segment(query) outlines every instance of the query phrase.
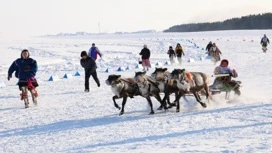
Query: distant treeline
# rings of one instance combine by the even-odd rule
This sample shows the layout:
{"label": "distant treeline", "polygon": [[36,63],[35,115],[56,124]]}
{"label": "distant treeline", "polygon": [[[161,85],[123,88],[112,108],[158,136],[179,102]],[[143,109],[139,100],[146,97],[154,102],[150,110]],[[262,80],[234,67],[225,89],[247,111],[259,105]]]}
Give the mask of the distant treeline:
{"label": "distant treeline", "polygon": [[234,18],[226,20],[222,22],[202,23],[197,23],[187,24],[177,25],[169,28],[169,29],[162,31],[165,32],[190,32],[205,31],[209,31],[228,30],[242,30],[261,29],[272,29],[272,13],[266,13],[262,14],[245,16],[244,16],[240,18]]}

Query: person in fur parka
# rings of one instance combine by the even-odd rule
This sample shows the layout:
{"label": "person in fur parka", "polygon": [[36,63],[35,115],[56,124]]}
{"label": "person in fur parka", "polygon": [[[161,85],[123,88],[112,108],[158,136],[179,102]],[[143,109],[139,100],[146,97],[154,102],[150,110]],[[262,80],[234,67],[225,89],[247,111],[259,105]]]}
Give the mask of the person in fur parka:
{"label": "person in fur parka", "polygon": [[182,63],[182,54],[184,57],[185,54],[183,49],[181,45],[178,43],[175,49],[176,54],[178,61],[181,66]]}
{"label": "person in fur parka", "polygon": [[213,43],[213,44],[209,51],[209,55],[211,56],[211,61],[214,62],[215,65],[216,63],[217,62],[221,60],[220,55],[221,53],[222,55],[222,53],[218,47],[217,47],[215,43]]}

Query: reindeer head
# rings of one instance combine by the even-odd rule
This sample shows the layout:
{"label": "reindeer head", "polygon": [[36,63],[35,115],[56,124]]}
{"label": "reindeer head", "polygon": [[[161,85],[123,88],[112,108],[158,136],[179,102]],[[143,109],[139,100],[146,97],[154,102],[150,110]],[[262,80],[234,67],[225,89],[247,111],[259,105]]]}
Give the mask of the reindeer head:
{"label": "reindeer head", "polygon": [[135,79],[136,83],[144,83],[146,80],[144,76],[146,74],[145,70],[144,72],[139,71],[141,72],[135,72],[134,81]]}
{"label": "reindeer head", "polygon": [[157,81],[165,81],[168,77],[169,71],[168,73],[167,68],[156,68],[155,70],[151,75],[151,77],[155,79]]}
{"label": "reindeer head", "polygon": [[181,81],[179,82],[183,84],[184,84],[186,77],[185,69],[174,69],[171,74],[171,78],[174,79]]}
{"label": "reindeer head", "polygon": [[109,75],[107,80],[105,80],[105,83],[108,85],[115,85],[120,83],[119,77],[120,79],[121,75]]}

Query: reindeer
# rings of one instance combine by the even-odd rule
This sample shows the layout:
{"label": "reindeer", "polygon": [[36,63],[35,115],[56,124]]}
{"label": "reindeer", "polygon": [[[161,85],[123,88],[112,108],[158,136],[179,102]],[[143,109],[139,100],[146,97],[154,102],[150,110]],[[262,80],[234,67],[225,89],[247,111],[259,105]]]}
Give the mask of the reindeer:
{"label": "reindeer", "polygon": [[[150,96],[153,96],[160,102],[161,106],[157,109],[160,110],[163,108],[166,110],[167,108],[165,102],[166,101],[162,101],[160,95],[159,96],[160,90],[158,86],[158,83],[153,79],[149,76],[146,75],[146,72],[135,72],[135,76],[134,78],[136,83],[137,83],[141,96],[145,97],[147,100],[151,108],[153,107],[152,104],[152,102]],[[152,115],[155,112],[151,112]]]}
{"label": "reindeer", "polygon": [[209,85],[208,87],[209,81],[209,77],[205,74],[201,72],[189,72],[184,70],[186,69],[174,69],[171,74],[171,77],[177,81],[177,86],[179,89],[179,94],[176,101],[177,101],[177,113],[179,110],[179,101],[180,97],[186,95],[184,94],[193,93],[198,103],[199,102],[200,103],[202,107],[206,108],[207,106],[203,101],[202,103],[199,93],[200,92],[206,96],[206,100],[210,101],[209,100]]}
{"label": "reindeer", "polygon": [[170,100],[169,96],[171,93],[175,93],[177,99],[178,92],[178,88],[172,84],[176,84],[174,80],[170,79],[170,75],[171,75],[169,71],[167,71],[167,68],[155,68],[155,70],[151,75],[151,77],[155,79],[158,84],[160,91],[161,92],[165,94],[163,100],[164,101],[166,100],[169,106],[167,107],[170,108],[173,106],[175,106],[175,103],[171,103]]}
{"label": "reindeer", "polygon": [[[121,109],[120,113],[119,114],[119,115],[123,115],[124,113],[124,108],[128,97],[133,98],[136,96],[140,95],[138,88],[136,84],[136,83],[133,78],[121,78],[121,75],[109,75],[107,80],[105,81],[107,85],[111,86],[112,91],[115,95],[112,98],[115,107],[120,110]],[[123,108],[120,108],[118,104],[116,103],[116,99],[120,99],[118,98],[123,98],[122,107]],[[151,112],[154,112],[153,109],[154,108],[151,108]]]}

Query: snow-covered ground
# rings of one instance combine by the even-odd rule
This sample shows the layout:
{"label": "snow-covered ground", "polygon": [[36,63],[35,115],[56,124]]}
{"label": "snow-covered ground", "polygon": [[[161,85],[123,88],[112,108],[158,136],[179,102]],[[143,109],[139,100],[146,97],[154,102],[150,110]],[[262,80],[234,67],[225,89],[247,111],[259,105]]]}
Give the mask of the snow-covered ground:
{"label": "snow-covered ground", "polygon": [[[11,38],[0,36],[0,51],[1,55],[0,68],[0,152],[39,152],[131,152],[221,152],[272,152],[272,60],[272,45],[268,46],[268,53],[261,53],[260,38],[265,34],[272,39],[272,30],[257,30],[255,31],[226,31],[183,33],[171,33],[104,35],[60,37]],[[240,97],[227,102],[223,99],[224,95],[217,96],[215,101],[210,102],[204,110],[192,97],[188,97],[189,103],[181,99],[182,111],[176,114],[174,107],[165,112],[156,110],[154,115],[149,115],[149,106],[144,98],[136,97],[127,101],[124,115],[119,116],[119,110],[114,107],[112,100],[113,95],[109,86],[104,83],[109,74],[119,74],[125,77],[133,77],[136,71],[142,71],[136,67],[142,45],[147,44],[151,51],[151,62],[153,67],[148,73],[152,73],[157,63],[161,67],[166,67],[171,71],[175,68],[184,68],[190,71],[200,71],[211,75],[215,67],[210,60],[206,58],[204,49],[209,41],[215,42],[222,51],[222,57],[230,60],[230,67],[236,69],[239,75],[237,79],[243,82],[242,93]],[[16,58],[20,57],[20,53],[23,48],[29,49],[31,57],[37,60],[39,68],[37,78],[40,85],[37,89],[39,93],[37,108],[31,103],[30,108],[24,109],[24,103],[20,100],[16,77],[7,82],[7,72],[10,65]],[[79,63],[81,50],[87,50],[94,41],[103,54],[103,58],[97,61],[99,78],[102,86],[98,88],[92,78],[90,78],[90,93],[84,93],[84,72]],[[163,65],[168,59],[167,50],[170,44],[175,47],[177,43],[181,44],[185,50],[186,55],[181,66],[177,64],[171,65]],[[68,79],[62,79],[65,74],[73,75],[78,71],[82,76],[74,76]],[[47,81],[52,76],[61,78],[56,81]],[[158,102],[153,98],[154,109],[160,106]],[[117,71],[118,67],[130,68],[125,71]],[[120,106],[121,100],[116,100]],[[105,72],[108,68],[109,73]]]}

